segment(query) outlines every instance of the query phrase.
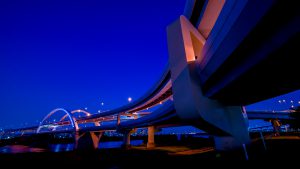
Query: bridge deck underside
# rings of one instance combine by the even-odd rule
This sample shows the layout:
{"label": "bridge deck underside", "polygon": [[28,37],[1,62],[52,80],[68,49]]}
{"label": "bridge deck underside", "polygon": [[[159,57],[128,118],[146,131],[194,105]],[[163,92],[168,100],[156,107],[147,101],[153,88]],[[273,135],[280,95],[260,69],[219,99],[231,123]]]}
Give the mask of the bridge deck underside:
{"label": "bridge deck underside", "polygon": [[[211,74],[209,78],[203,81],[203,91],[205,95],[211,98],[219,100],[232,105],[246,105],[300,89],[300,79],[298,77],[300,73],[298,60],[299,52],[300,29],[299,25],[300,21],[300,12],[297,5],[293,5],[283,1],[277,1],[270,9],[247,35],[237,47],[227,58],[221,66],[214,73],[202,71],[203,74]],[[238,32],[231,31],[228,36],[238,35]],[[230,44],[232,39],[227,38],[225,41]],[[218,60],[213,61],[218,63]]]}

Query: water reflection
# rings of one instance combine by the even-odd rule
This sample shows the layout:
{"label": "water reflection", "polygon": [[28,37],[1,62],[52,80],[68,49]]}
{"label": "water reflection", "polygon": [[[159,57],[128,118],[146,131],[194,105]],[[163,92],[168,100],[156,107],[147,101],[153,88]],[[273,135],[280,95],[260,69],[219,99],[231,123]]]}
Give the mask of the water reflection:
{"label": "water reflection", "polygon": [[[68,144],[50,144],[48,150],[46,149],[32,147],[28,146],[20,145],[12,145],[1,147],[0,148],[0,153],[7,153],[11,154],[22,153],[27,153],[44,152],[48,151],[53,152],[62,152],[73,151],[74,149],[74,144],[72,143]],[[99,145],[99,149],[118,148],[120,148],[123,142],[121,141],[109,141],[105,142],[100,142]],[[138,146],[143,144],[143,140],[132,140],[131,143],[132,146]]]}
{"label": "water reflection", "polygon": [[[99,149],[114,148],[120,148],[123,142],[121,141],[111,141],[107,142],[100,142],[99,145]],[[143,140],[133,140],[130,142],[132,146],[139,146],[143,144]]]}
{"label": "water reflection", "polygon": [[65,152],[74,150],[74,144],[70,143],[71,144],[51,144],[50,147],[50,151],[53,152]]}
{"label": "water reflection", "polygon": [[40,148],[33,148],[28,146],[20,145],[8,145],[10,146],[5,146],[0,148],[0,153],[9,153],[13,154],[22,153],[37,152],[43,152],[47,150]]}

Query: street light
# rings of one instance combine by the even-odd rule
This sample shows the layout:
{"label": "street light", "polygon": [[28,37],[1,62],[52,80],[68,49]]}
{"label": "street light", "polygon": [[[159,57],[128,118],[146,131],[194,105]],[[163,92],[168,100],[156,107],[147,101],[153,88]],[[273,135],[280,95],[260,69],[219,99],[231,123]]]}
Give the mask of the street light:
{"label": "street light", "polygon": [[128,97],[128,102],[131,102],[132,100],[132,98],[130,97]]}

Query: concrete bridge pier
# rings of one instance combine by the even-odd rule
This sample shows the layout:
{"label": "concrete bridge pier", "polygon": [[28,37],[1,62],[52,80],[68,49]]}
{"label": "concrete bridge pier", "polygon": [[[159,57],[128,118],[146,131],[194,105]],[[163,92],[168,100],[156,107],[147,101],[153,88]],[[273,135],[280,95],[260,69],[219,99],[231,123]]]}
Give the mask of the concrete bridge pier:
{"label": "concrete bridge pier", "polygon": [[148,138],[147,147],[148,149],[152,149],[155,148],[155,126],[149,126],[148,129]]}
{"label": "concrete bridge pier", "polygon": [[125,149],[130,149],[131,147],[130,140],[131,142],[130,137],[132,132],[134,132],[134,130],[125,130],[123,133],[123,142],[121,147]]}
{"label": "concrete bridge pier", "polygon": [[273,128],[274,134],[274,136],[279,136],[280,134],[280,129],[282,125],[280,121],[277,119],[272,119],[271,122]]}
{"label": "concrete bridge pier", "polygon": [[83,132],[81,133],[77,131],[75,134],[75,143],[74,148],[79,150],[82,149],[98,149],[99,143],[101,138],[103,134],[103,132]]}
{"label": "concrete bridge pier", "polygon": [[227,105],[216,100],[211,99],[205,96],[202,91],[202,84],[198,73],[199,67],[197,67],[196,61],[200,63],[204,58],[202,55],[202,50],[206,43],[205,37],[183,16],[182,16],[167,28],[168,39],[169,57],[170,68],[171,72],[172,88],[175,108],[178,115],[182,120],[203,130],[215,136],[215,148],[218,150],[225,150],[240,147],[250,142],[250,139],[248,129],[247,116],[242,107],[237,105]]}

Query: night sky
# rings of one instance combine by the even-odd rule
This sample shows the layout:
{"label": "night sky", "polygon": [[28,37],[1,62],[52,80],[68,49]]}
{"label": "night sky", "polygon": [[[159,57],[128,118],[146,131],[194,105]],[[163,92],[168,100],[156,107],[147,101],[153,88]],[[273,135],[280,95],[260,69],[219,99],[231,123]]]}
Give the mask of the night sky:
{"label": "night sky", "polygon": [[[53,109],[60,107],[72,110],[86,107],[91,113],[95,113],[99,110],[103,111],[115,108],[128,103],[127,98],[131,96],[133,100],[143,95],[159,78],[168,60],[166,26],[173,22],[183,13],[185,0],[171,0],[131,1],[117,0],[112,1],[88,0],[77,1],[73,0],[42,0],[30,1],[0,0],[0,7],[0,105],[0,127],[9,128],[15,128],[33,124],[40,120]],[[248,108],[254,110],[277,109],[285,109],[290,106],[290,100],[294,99],[294,105],[298,104],[299,92],[251,106]],[[286,99],[285,105],[278,102],[279,99]]]}

